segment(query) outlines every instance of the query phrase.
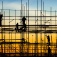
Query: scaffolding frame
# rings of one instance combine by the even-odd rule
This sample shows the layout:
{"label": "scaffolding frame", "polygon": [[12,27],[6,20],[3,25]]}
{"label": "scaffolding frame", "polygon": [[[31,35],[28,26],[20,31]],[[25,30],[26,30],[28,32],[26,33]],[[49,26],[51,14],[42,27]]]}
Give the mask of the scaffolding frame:
{"label": "scaffolding frame", "polygon": [[[57,56],[57,51],[56,53],[57,48],[57,28],[56,30],[57,27],[56,20],[57,22],[56,17],[57,17],[56,13],[57,11],[52,11],[52,7],[51,6],[50,11],[44,10],[44,2],[43,2],[42,1],[42,0],[41,1],[41,10],[38,10],[38,0],[37,1],[37,10],[33,10],[29,10],[29,0],[28,1],[28,5],[26,2],[26,9],[25,11],[25,6],[23,6],[22,1],[22,0],[21,1],[21,10],[16,10],[7,9],[3,9],[3,1],[2,4],[2,9],[0,9],[0,10],[3,14],[2,25],[0,28],[0,35],[1,33],[0,39],[1,43],[0,41],[0,53],[2,54],[3,53],[7,55],[8,56],[17,56],[15,57],[20,56],[46,56],[46,53],[48,57],[50,55],[48,49],[50,47],[53,56],[55,53]],[[24,15],[27,19],[26,24],[27,24],[26,27],[27,25],[27,30],[24,32],[19,32],[21,31],[17,32],[15,30],[17,21],[19,21],[19,23]],[[32,41],[31,43],[29,39],[30,39],[30,32],[31,34],[34,33],[35,37],[35,42]],[[50,45],[47,44],[47,40],[45,39],[46,37],[46,35],[50,35],[51,41]],[[56,40],[54,41],[56,41],[54,44],[52,41],[52,35],[53,33],[56,34]],[[20,33],[19,37],[21,38],[19,39],[18,40],[16,35],[19,33]],[[12,14],[11,11],[15,11],[13,12],[15,13],[13,17],[11,14]],[[30,12],[33,11],[34,13],[34,15],[30,15]],[[9,34],[8,37],[9,37],[7,40],[5,34]],[[18,26],[19,28],[24,25],[20,24]],[[12,26],[11,22],[13,22],[14,20],[14,24]],[[19,15],[16,13],[19,11]],[[8,24],[5,23],[8,21]],[[33,22],[31,25],[30,22]],[[43,6],[42,8],[42,3],[43,3]],[[13,39],[13,35],[14,33],[14,37]],[[33,36],[32,34],[32,38],[33,40]],[[8,12],[6,15],[7,10]],[[44,38],[44,41],[43,40],[42,38]],[[46,14],[49,13],[49,15]],[[51,14],[54,13],[54,15]],[[55,24],[52,23],[53,21],[54,23]],[[25,35],[26,32],[26,37]],[[39,41],[40,38],[40,43]],[[40,11],[40,15],[39,13]],[[33,19],[34,17],[34,21]],[[40,33],[40,37],[39,35]],[[43,36],[44,33],[44,37]],[[17,46],[18,44],[18,48]],[[23,38],[25,39],[22,39]]]}

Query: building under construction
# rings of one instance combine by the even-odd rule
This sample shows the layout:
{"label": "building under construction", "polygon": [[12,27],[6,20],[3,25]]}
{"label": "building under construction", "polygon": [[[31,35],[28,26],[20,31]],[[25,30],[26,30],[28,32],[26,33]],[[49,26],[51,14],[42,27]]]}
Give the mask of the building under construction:
{"label": "building under construction", "polygon": [[50,11],[45,10],[44,7],[44,2],[41,0],[41,10],[38,10],[38,0],[37,1],[37,10],[30,10],[29,7],[29,0],[27,1],[25,7],[22,3],[22,0],[21,1],[21,10],[4,9],[3,6],[3,1],[2,4],[2,9],[0,9],[0,13],[1,11],[0,16],[0,57],[28,57],[26,56],[30,57],[34,56],[32,57],[57,57],[57,13],[56,9],[55,11],[52,11],[52,7],[51,6]]}

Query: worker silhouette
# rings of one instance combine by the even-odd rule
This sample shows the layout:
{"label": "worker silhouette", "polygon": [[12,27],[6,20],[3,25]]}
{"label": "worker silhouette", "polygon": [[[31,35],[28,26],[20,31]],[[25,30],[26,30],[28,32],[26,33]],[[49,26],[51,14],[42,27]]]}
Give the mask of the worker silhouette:
{"label": "worker silhouette", "polygon": [[26,20],[25,15],[22,19],[22,25],[23,25],[20,29],[20,30],[25,31],[26,31],[26,26],[25,22]]}
{"label": "worker silhouette", "polygon": [[23,26],[24,24],[25,26],[25,19],[26,21],[25,15],[22,19]]}
{"label": "worker silhouette", "polygon": [[48,34],[47,38],[48,42],[48,45],[50,45],[50,36]]}
{"label": "worker silhouette", "polygon": [[2,26],[2,19],[3,15],[1,13],[0,15],[0,26]]}
{"label": "worker silhouette", "polygon": [[15,31],[16,29],[16,32],[19,32],[18,23],[16,25]]}

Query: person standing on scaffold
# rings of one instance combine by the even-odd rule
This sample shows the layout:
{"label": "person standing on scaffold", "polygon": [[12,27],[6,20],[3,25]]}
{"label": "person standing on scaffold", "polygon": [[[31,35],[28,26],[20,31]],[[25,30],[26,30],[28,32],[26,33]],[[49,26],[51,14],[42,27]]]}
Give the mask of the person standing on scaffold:
{"label": "person standing on scaffold", "polygon": [[2,26],[2,20],[3,14],[0,14],[0,26]]}
{"label": "person standing on scaffold", "polygon": [[18,22],[16,25],[15,31],[16,29],[16,32],[19,32]]}
{"label": "person standing on scaffold", "polygon": [[22,28],[21,26],[20,30],[25,31],[26,31],[26,26],[25,22],[26,20],[25,15],[22,19]]}
{"label": "person standing on scaffold", "polygon": [[50,45],[50,36],[48,34],[47,38],[48,42],[48,45]]}

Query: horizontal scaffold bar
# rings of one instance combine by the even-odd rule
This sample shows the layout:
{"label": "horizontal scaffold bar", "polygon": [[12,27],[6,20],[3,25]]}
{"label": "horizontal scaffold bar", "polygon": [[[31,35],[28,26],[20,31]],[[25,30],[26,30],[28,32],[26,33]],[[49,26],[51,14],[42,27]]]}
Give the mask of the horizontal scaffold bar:
{"label": "horizontal scaffold bar", "polygon": [[[27,17],[57,17],[57,16],[24,16]],[[23,17],[21,16],[2,16],[5,17]]]}

